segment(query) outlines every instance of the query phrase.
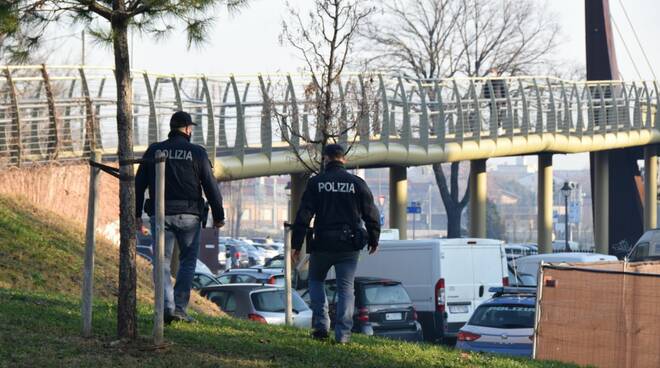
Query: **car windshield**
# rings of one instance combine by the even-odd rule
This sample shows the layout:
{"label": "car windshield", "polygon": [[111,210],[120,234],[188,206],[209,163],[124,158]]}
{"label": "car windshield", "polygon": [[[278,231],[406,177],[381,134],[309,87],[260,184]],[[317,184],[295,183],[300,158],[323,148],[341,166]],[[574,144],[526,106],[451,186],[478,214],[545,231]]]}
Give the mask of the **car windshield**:
{"label": "car windshield", "polygon": [[409,304],[411,301],[404,287],[399,283],[386,283],[382,284],[368,284],[363,287],[364,303],[367,305],[394,304]]}
{"label": "car windshield", "polygon": [[520,279],[520,285],[518,286],[536,286],[537,284],[536,280],[536,276],[529,274],[523,273],[519,273],[517,274],[519,281]]}
{"label": "car windshield", "polygon": [[509,329],[522,328],[534,328],[535,306],[515,305],[482,305],[476,309],[468,324],[475,326]]}
{"label": "car windshield", "polygon": [[[274,290],[270,291],[255,292],[251,295],[251,299],[254,306],[255,310],[265,312],[285,312],[285,294],[284,290]],[[305,303],[297,293],[292,294],[293,309],[298,312],[309,309]]]}
{"label": "car windshield", "polygon": [[273,259],[267,266],[267,268],[284,268],[284,260],[282,259]]}
{"label": "car windshield", "polygon": [[531,274],[523,273],[519,273],[521,272],[516,273],[513,267],[509,266],[508,269],[508,274],[509,280],[512,286],[536,286],[536,276]]}
{"label": "car windshield", "polygon": [[642,242],[635,245],[633,249],[628,256],[628,260],[632,262],[641,261],[645,261],[656,260],[660,259],[660,243],[651,244],[648,242]]}
{"label": "car windshield", "polygon": [[254,252],[258,252],[259,251],[256,246],[248,244],[244,246],[249,250]]}

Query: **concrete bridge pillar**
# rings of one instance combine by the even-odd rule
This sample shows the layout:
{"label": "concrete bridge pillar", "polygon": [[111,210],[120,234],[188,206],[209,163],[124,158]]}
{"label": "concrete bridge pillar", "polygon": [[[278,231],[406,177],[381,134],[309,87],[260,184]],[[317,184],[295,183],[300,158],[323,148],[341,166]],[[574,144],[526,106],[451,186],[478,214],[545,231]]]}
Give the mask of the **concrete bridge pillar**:
{"label": "concrete bridge pillar", "polygon": [[407,239],[407,204],[408,200],[407,193],[407,168],[403,166],[394,166],[390,168],[389,186],[390,196],[389,208],[390,228],[399,230],[400,239],[404,240]]}
{"label": "concrete bridge pillar", "polygon": [[594,215],[594,235],[595,249],[597,253],[608,254],[609,250],[609,151],[599,151],[594,153],[594,193],[593,197]]}
{"label": "concrete bridge pillar", "polygon": [[645,164],[644,168],[645,172],[644,183],[645,192],[644,199],[644,231],[657,228],[657,197],[658,193],[657,184],[657,150],[655,146],[646,146],[644,149],[644,160]]}
{"label": "concrete bridge pillar", "polygon": [[470,163],[471,170],[470,171],[469,184],[470,196],[469,200],[470,212],[469,231],[470,237],[479,238],[484,238],[487,236],[486,225],[487,190],[486,159],[480,160],[472,160]]}
{"label": "concrete bridge pillar", "polygon": [[537,230],[537,240],[539,253],[553,253],[552,242],[553,196],[553,177],[552,154],[546,153],[541,153],[538,157],[538,184],[537,199],[538,207]]}

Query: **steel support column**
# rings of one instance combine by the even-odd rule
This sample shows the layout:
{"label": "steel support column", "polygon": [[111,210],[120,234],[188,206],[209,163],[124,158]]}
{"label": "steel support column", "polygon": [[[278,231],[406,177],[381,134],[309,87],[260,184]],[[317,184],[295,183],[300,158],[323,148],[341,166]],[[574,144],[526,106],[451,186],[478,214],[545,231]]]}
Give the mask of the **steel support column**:
{"label": "steel support column", "polygon": [[597,253],[609,254],[609,151],[600,151],[594,153],[594,181],[593,185],[594,189],[593,203],[594,209],[594,233],[595,249]]}
{"label": "steel support column", "polygon": [[487,188],[486,159],[474,160],[470,161],[470,177],[469,181],[470,198],[469,202],[470,210],[469,233],[471,237],[480,238],[486,238],[487,234],[486,227]]}
{"label": "steel support column", "polygon": [[658,193],[657,186],[657,152],[655,146],[646,146],[644,149],[644,168],[645,172],[644,181],[645,194],[644,199],[644,231],[657,228],[657,197]]}
{"label": "steel support column", "polygon": [[389,184],[390,198],[389,206],[390,228],[399,230],[400,239],[404,240],[407,239],[407,188],[407,168],[403,166],[392,166],[390,170]]}
{"label": "steel support column", "polygon": [[552,253],[552,236],[553,184],[553,177],[552,154],[547,153],[543,153],[538,155],[538,185],[537,198],[538,208],[537,231],[537,238],[539,253]]}

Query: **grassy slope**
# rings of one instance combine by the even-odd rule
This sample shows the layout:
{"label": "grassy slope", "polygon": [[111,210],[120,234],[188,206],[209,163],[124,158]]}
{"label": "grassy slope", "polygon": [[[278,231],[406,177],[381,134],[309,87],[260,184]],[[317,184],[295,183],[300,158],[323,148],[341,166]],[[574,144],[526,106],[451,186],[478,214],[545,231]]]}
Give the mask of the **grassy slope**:
{"label": "grassy slope", "polygon": [[[0,271],[0,288],[50,292],[55,291],[70,295],[79,295],[82,282],[82,273],[84,250],[84,229],[76,223],[56,215],[57,209],[46,211],[25,204],[18,200],[0,196]],[[98,240],[95,255],[94,289],[95,297],[105,301],[115,301],[117,293],[118,266],[118,248],[103,240]],[[137,263],[138,268],[137,289],[138,302],[153,303],[153,292],[150,266],[138,256]],[[217,307],[203,298],[193,295],[191,307],[200,312],[219,316]]]}
{"label": "grassy slope", "polygon": [[[306,330],[262,325],[233,319],[196,314],[201,322],[193,325],[179,324],[167,327],[166,337],[172,344],[167,348],[156,351],[150,350],[147,339],[126,345],[112,343],[115,333],[116,249],[109,245],[100,245],[97,254],[96,288],[97,294],[94,317],[95,339],[80,339],[79,291],[82,250],[81,229],[50,213],[20,206],[16,201],[0,197],[0,367],[33,366],[72,366],[103,367],[126,366],[159,367],[171,366],[222,367],[566,367],[562,364],[511,359],[478,354],[467,354],[432,345],[400,343],[376,338],[355,337],[355,343],[349,346],[340,346],[309,340]],[[151,328],[151,318],[148,295],[150,291],[148,269],[141,264],[139,288],[146,290],[140,293],[139,324],[142,336],[148,336]]]}

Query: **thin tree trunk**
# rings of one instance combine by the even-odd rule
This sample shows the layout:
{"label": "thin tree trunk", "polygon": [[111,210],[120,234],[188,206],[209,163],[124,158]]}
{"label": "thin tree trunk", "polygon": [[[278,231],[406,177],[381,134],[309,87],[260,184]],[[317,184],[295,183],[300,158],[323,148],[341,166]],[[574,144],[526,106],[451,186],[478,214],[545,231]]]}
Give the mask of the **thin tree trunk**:
{"label": "thin tree trunk", "polygon": [[447,238],[457,238],[461,236],[461,220],[463,211],[465,208],[469,199],[469,191],[467,188],[462,198],[459,201],[459,188],[458,183],[460,162],[455,162],[451,164],[450,177],[450,182],[449,186],[441,164],[435,164],[432,166],[438,188],[440,192],[447,216]]}
{"label": "thin tree trunk", "polygon": [[[134,172],[131,165],[120,166],[120,239],[119,284],[117,322],[118,337],[132,339],[137,338],[136,297],[136,230],[135,207]],[[133,158],[132,110],[132,85],[131,80],[128,41],[128,20],[124,14],[125,8],[125,2],[114,0],[113,5],[113,13],[112,24],[115,61],[115,75],[117,90],[117,119],[118,141],[118,156],[120,161]]]}

